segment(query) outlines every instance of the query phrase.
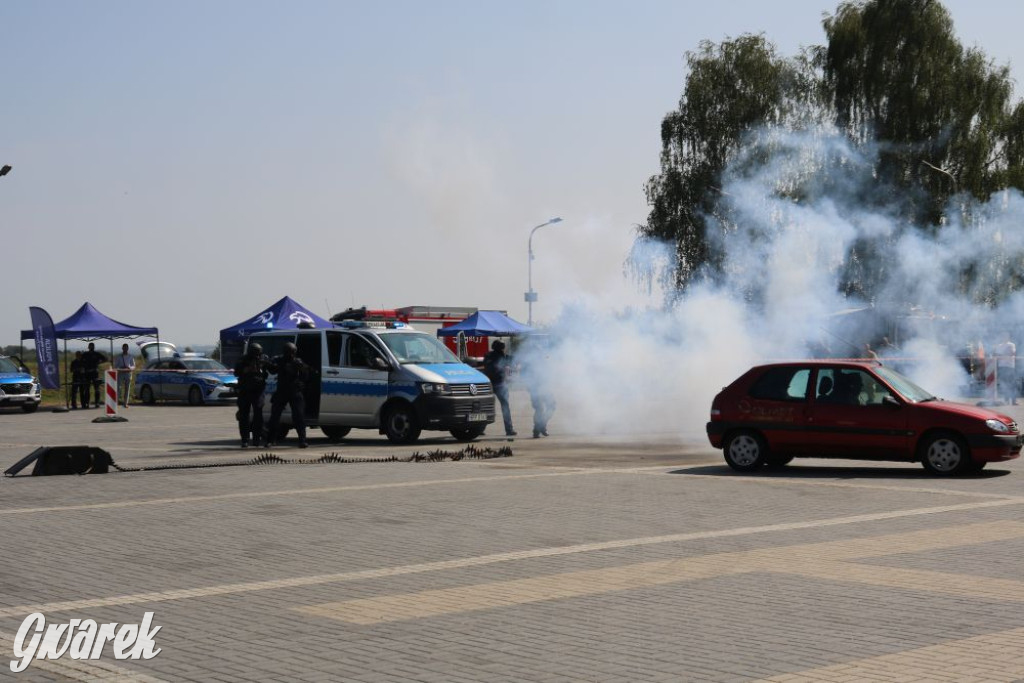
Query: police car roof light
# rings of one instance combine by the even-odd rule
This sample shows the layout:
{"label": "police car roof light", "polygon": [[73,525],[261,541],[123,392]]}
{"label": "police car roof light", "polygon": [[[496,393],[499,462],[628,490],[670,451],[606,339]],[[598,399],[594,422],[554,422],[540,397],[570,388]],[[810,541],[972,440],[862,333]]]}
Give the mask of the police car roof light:
{"label": "police car roof light", "polygon": [[367,323],[363,321],[359,320],[343,320],[345,321],[335,322],[335,326],[338,327],[350,329],[364,328],[368,327]]}

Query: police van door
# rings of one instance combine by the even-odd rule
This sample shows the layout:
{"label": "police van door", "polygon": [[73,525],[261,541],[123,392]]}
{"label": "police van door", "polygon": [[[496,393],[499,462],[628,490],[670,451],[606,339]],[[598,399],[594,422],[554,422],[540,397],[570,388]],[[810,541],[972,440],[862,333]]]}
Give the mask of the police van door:
{"label": "police van door", "polygon": [[303,334],[296,334],[297,357],[309,366],[309,376],[304,390],[305,408],[305,415],[308,420],[316,421],[320,412],[321,396],[321,379],[323,360],[321,334]]}
{"label": "police van door", "polygon": [[321,413],[321,423],[355,427],[375,427],[375,416],[386,399],[388,390],[388,371],[373,367],[373,358],[383,355],[365,339],[355,333],[327,330],[328,364],[324,370]]}

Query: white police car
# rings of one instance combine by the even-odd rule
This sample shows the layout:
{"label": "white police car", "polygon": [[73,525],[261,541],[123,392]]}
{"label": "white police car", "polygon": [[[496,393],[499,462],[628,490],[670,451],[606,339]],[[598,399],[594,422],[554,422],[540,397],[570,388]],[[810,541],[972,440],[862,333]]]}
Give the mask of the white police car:
{"label": "white police car", "polygon": [[0,407],[20,406],[24,412],[29,413],[37,410],[41,402],[41,386],[24,365],[10,357],[0,355]]}
{"label": "white police car", "polygon": [[138,373],[135,380],[137,397],[145,404],[152,404],[158,400],[185,400],[192,406],[234,400],[237,395],[237,380],[232,371],[216,360],[195,353],[177,353],[172,357],[159,359],[149,362],[143,370]]}

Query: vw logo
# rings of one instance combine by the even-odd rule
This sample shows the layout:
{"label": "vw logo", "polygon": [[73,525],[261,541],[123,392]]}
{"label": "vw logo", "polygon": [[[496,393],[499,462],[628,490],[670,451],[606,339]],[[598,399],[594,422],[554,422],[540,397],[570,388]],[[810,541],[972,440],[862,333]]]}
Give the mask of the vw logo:
{"label": "vw logo", "polygon": [[476,384],[471,383],[469,386],[469,391],[471,395],[476,395],[478,392],[478,388]]}

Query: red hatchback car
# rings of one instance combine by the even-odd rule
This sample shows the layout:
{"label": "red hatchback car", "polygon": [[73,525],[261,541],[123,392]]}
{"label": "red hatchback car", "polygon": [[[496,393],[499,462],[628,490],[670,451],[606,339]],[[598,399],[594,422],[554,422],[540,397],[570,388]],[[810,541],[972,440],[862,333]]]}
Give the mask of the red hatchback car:
{"label": "red hatchback car", "polygon": [[712,446],[723,449],[726,462],[732,469],[747,472],[766,466],[783,466],[798,456],[919,462],[931,473],[941,475],[979,471],[987,463],[1018,458],[1023,439],[1015,421],[1009,416],[971,405],[955,403],[936,398],[900,374],[878,363],[822,360],[780,363],[754,367],[720,392],[713,401],[707,431]]}

